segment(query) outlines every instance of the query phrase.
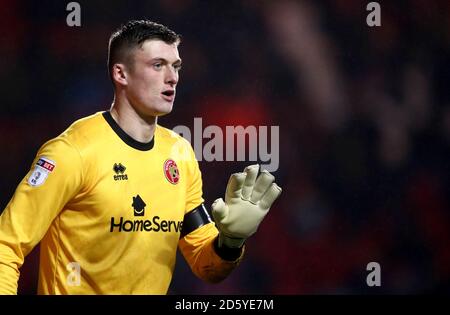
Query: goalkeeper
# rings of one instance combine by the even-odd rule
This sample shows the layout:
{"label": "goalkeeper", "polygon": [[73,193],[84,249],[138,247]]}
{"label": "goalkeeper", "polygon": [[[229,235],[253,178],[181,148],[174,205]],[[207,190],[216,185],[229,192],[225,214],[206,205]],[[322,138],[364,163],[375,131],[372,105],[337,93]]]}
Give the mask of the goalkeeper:
{"label": "goalkeeper", "polygon": [[274,177],[266,171],[260,172],[258,165],[248,166],[243,173],[232,174],[226,188],[225,200],[218,199],[212,204],[213,223],[203,204],[201,173],[190,143],[175,133],[157,124],[157,117],[170,113],[172,109],[182,61],[178,52],[180,36],[164,26],[150,21],[129,21],[110,36],[108,51],[108,69],[114,88],[114,98],[110,110],[96,113],[75,122],[59,136],[45,143],[38,152],[30,170],[19,184],[12,198],[0,216],[0,294],[16,294],[20,270],[26,255],[41,241],[38,290],[38,294],[166,294],[170,284],[175,264],[176,252],[178,247],[194,273],[203,280],[214,283],[225,279],[243,258],[245,240],[255,232],[281,190],[274,182]]}

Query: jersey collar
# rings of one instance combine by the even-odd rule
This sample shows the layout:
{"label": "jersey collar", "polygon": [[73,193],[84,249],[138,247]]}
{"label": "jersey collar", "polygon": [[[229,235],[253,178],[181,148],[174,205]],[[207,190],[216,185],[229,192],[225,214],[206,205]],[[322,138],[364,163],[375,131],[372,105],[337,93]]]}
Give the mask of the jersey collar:
{"label": "jersey collar", "polygon": [[154,140],[155,136],[154,135],[151,141],[147,143],[140,142],[134,139],[125,132],[117,123],[113,118],[110,112],[109,111],[105,111],[102,115],[113,130],[126,144],[138,150],[143,151],[147,151],[152,149],[154,145]]}

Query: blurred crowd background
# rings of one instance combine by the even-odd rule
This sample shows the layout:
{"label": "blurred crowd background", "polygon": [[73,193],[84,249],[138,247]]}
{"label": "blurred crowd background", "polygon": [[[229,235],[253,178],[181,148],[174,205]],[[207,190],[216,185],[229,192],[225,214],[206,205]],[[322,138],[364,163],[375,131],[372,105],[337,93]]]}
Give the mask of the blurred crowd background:
{"label": "blurred crowd background", "polygon": [[[178,125],[193,126],[193,117],[201,117],[204,125],[280,126],[280,167],[274,174],[284,191],[255,235],[248,240],[246,256],[240,267],[225,281],[217,285],[206,284],[195,278],[180,254],[169,294],[406,294],[450,292],[450,88],[450,2],[445,0],[381,1],[381,27],[369,27],[366,23],[368,1],[347,0],[321,1],[258,0],[226,1],[165,0],[159,1],[81,1],[81,27],[66,26],[66,1],[24,1],[2,0],[0,6],[0,86],[1,92],[0,139],[2,172],[0,178],[0,210],[5,207],[19,182],[28,171],[38,149],[45,141],[58,135],[76,119],[110,107],[113,94],[106,67],[107,43],[110,34],[126,20],[146,18],[165,24],[183,36],[180,52],[183,64],[174,111],[159,121],[161,125],[172,128]],[[228,176],[253,162],[201,162],[206,202],[209,206],[216,197],[223,196]],[[37,281],[38,251],[37,246],[23,265],[19,294],[35,294]],[[381,287],[369,287],[366,283],[368,262],[378,262],[381,267]]]}

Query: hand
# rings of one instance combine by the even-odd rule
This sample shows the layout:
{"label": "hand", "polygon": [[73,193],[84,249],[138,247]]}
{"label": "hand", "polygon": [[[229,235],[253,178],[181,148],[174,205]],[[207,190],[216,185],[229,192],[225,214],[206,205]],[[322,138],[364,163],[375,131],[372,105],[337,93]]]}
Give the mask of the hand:
{"label": "hand", "polygon": [[252,165],[245,168],[244,173],[236,173],[231,176],[228,182],[225,195],[225,203],[222,198],[215,200],[212,206],[212,214],[219,231],[219,247],[223,244],[231,248],[237,248],[242,247],[246,239],[255,233],[259,225],[266,215],[274,201],[278,198],[282,190],[277,184],[273,183],[275,179],[268,171],[263,170],[258,177],[259,165]]}

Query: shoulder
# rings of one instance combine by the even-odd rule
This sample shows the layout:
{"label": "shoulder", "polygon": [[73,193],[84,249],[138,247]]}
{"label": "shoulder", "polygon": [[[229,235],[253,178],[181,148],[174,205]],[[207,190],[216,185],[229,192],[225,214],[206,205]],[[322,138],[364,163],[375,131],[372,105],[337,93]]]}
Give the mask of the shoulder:
{"label": "shoulder", "polygon": [[70,138],[75,138],[78,136],[85,136],[90,134],[94,134],[100,130],[104,124],[103,112],[97,112],[97,113],[84,117],[73,122],[60,136],[66,136]]}
{"label": "shoulder", "polygon": [[105,129],[105,122],[101,112],[97,112],[97,113],[84,117],[75,121],[55,139],[66,141],[68,142],[80,150],[94,143],[95,139],[99,139]]}
{"label": "shoulder", "polygon": [[189,141],[175,132],[159,125],[157,125],[155,136],[155,145],[159,146],[164,152],[169,152],[170,156],[175,159],[179,161],[188,162],[196,162],[195,154],[191,144]]}
{"label": "shoulder", "polygon": [[174,131],[159,125],[157,125],[156,130],[157,136],[160,140],[169,144],[172,145],[176,144],[177,145],[183,146],[190,149],[192,148],[191,143],[183,137]]}
{"label": "shoulder", "polygon": [[98,136],[102,128],[102,113],[99,112],[92,115],[76,120],[65,130],[59,135],[43,144],[40,151],[45,150],[59,151],[64,150],[71,149],[79,152],[88,145],[93,142],[94,137],[92,135]]}

